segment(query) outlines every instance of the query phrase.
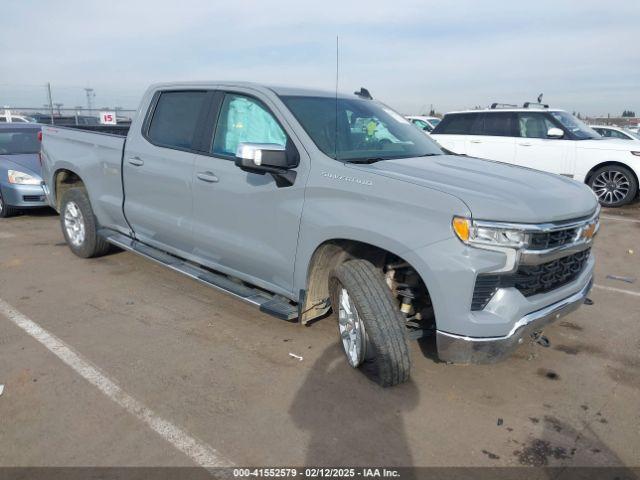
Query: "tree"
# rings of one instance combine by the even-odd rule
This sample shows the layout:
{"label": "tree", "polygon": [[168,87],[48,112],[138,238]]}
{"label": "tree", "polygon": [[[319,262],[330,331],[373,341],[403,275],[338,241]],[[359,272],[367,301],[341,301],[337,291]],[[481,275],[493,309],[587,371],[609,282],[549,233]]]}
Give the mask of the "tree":
{"label": "tree", "polygon": [[636,116],[634,111],[628,110],[624,110],[622,114],[622,117],[634,117]]}

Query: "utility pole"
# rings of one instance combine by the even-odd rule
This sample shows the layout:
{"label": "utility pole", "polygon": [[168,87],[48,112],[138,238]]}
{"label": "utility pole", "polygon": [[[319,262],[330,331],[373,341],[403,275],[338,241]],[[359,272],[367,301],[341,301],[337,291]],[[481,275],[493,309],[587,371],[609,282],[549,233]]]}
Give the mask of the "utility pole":
{"label": "utility pole", "polygon": [[94,89],[92,88],[84,88],[84,89],[86,93],[87,102],[88,114],[91,115],[92,113],[92,98],[95,97]]}
{"label": "utility pole", "polygon": [[48,100],[48,104],[50,112],[51,120],[50,118],[50,122],[53,126],[54,122],[54,113],[52,100],[51,85],[48,81],[47,86]]}
{"label": "utility pole", "polygon": [[61,107],[65,104],[61,103],[54,103],[55,107],[56,106],[59,117],[60,116],[62,115],[61,112]]}

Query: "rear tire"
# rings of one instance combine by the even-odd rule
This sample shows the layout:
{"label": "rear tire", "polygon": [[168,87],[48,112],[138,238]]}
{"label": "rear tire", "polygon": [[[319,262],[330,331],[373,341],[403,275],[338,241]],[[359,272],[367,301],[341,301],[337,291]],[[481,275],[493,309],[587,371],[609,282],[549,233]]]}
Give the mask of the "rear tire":
{"label": "rear tire", "polygon": [[18,209],[17,209],[6,204],[5,203],[1,193],[0,194],[0,218],[7,218],[15,215],[18,213]]}
{"label": "rear tire", "polygon": [[[333,308],[338,318],[342,342],[350,365],[361,369],[371,378],[384,387],[396,385],[407,381],[410,373],[410,358],[404,317],[384,280],[382,273],[368,261],[359,259],[347,261],[334,269],[330,276],[329,283]],[[357,354],[348,351],[349,335],[355,331],[360,335],[350,335],[358,347],[364,349]],[[348,316],[356,323],[355,328],[349,328],[349,322],[344,319]],[[350,310],[350,315],[346,315],[346,310]],[[357,326],[358,320],[362,325]]]}
{"label": "rear tire", "polygon": [[63,234],[68,245],[72,252],[78,256],[84,258],[89,258],[101,256],[107,253],[110,248],[110,244],[97,234],[98,225],[85,189],[83,188],[71,188],[64,193],[61,204],[60,215],[60,220]]}
{"label": "rear tire", "polygon": [[619,207],[627,204],[634,200],[638,192],[638,183],[634,175],[628,168],[618,165],[607,165],[596,170],[589,179],[588,185],[592,188],[602,206],[609,207]]}

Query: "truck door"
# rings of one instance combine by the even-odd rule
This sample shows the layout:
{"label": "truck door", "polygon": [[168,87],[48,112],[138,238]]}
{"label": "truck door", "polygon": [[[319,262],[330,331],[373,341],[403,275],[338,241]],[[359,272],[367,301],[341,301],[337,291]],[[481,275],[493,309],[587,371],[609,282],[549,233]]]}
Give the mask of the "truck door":
{"label": "truck door", "polygon": [[519,138],[516,138],[516,164],[535,169],[570,176],[574,174],[571,162],[571,155],[575,141],[571,140],[552,138],[547,138],[547,133],[550,128],[560,128],[543,112],[524,112],[518,114]]}
{"label": "truck door", "polygon": [[205,114],[204,107],[207,91],[162,91],[155,94],[141,132],[131,132],[126,143],[123,164],[123,176],[125,203],[124,210],[127,219],[134,231],[136,238],[145,243],[169,251],[180,253],[189,251],[191,246],[193,169],[195,160],[193,145],[203,123],[199,117]]}
{"label": "truck door", "polygon": [[[281,294],[293,293],[293,271],[308,168],[308,158],[300,143],[287,132],[266,98],[262,101],[255,97],[239,92],[219,92],[213,108],[219,112],[212,121],[211,130],[213,139],[209,144],[209,153],[196,155],[193,184],[194,214],[193,231],[194,255],[198,262]],[[243,142],[284,145],[293,141],[301,157],[300,163],[296,170],[297,176],[293,185],[278,187],[270,174],[262,175],[241,170],[234,162],[237,145]]]}

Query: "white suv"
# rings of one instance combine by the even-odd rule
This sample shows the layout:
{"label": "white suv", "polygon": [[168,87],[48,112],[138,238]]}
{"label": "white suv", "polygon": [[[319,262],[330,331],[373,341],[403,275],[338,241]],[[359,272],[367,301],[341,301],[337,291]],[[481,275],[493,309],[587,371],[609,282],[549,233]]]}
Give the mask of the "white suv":
{"label": "white suv", "polygon": [[632,142],[614,139],[604,139],[595,131],[567,112],[541,106],[531,107],[529,103],[522,108],[498,108],[495,103],[490,109],[448,113],[431,134],[443,147],[455,153],[518,165],[559,174],[587,183],[594,190],[602,206],[617,207],[631,202],[638,195],[638,178],[640,174],[640,148]]}

